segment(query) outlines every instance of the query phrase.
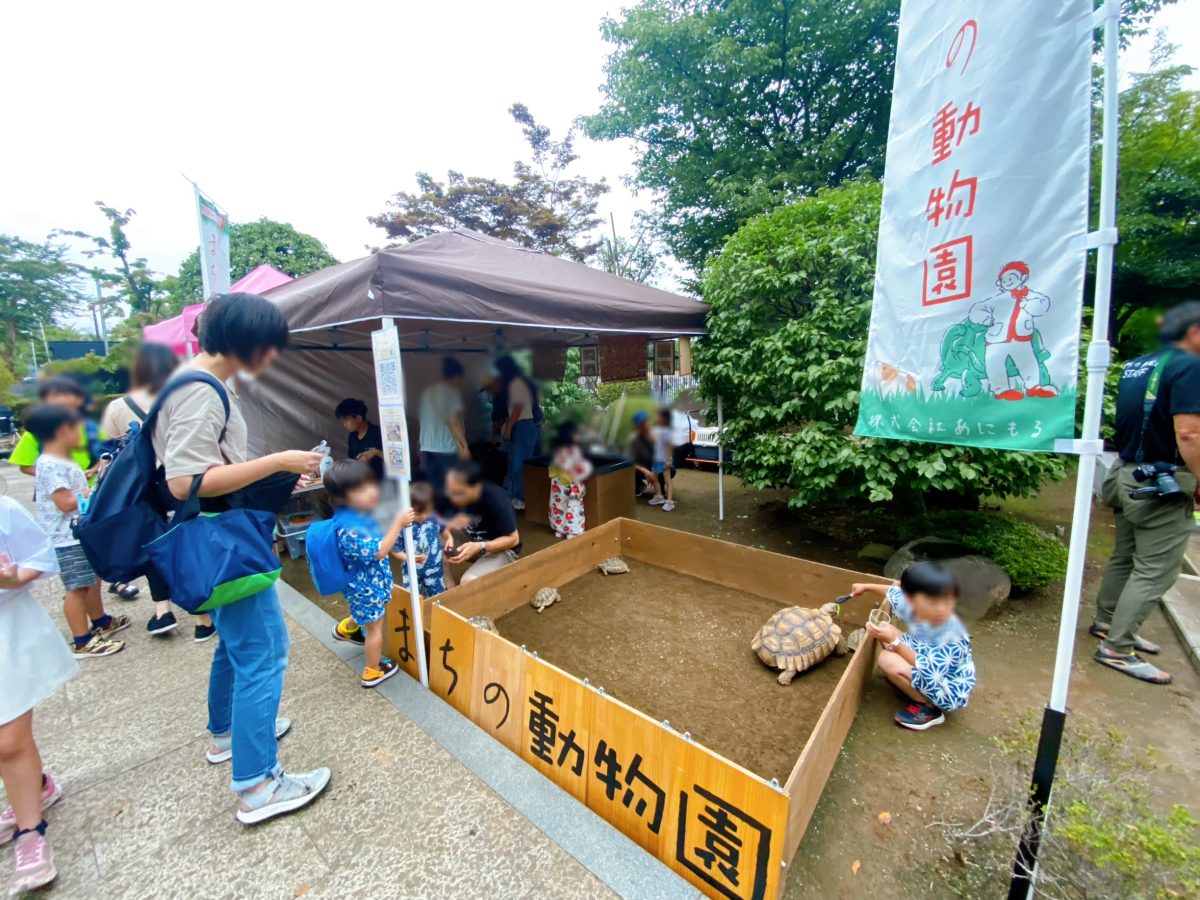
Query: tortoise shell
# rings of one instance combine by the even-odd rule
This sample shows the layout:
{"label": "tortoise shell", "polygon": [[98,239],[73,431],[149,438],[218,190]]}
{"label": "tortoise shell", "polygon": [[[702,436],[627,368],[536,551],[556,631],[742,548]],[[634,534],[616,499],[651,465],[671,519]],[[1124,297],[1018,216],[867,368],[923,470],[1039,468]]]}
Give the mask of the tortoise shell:
{"label": "tortoise shell", "polygon": [[559,592],[553,588],[545,587],[537,591],[531,603],[537,613],[541,613],[543,610],[561,599]]}
{"label": "tortoise shell", "polygon": [[599,571],[604,575],[628,573],[630,570],[628,564],[622,559],[618,557],[613,557],[604,560],[598,566]]}
{"label": "tortoise shell", "polygon": [[842,637],[840,628],[834,623],[831,615],[827,611],[798,607],[788,607],[777,612],[766,622],[752,641],[751,648],[764,663],[785,672],[803,672],[824,659],[836,650]]}

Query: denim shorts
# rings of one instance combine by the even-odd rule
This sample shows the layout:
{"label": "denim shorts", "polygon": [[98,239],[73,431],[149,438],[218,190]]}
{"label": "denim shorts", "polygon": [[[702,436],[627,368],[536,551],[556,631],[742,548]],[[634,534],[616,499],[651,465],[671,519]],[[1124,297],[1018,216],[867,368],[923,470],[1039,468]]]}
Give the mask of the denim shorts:
{"label": "denim shorts", "polygon": [[651,471],[655,474],[663,474],[666,467],[665,461],[656,461],[652,464]]}

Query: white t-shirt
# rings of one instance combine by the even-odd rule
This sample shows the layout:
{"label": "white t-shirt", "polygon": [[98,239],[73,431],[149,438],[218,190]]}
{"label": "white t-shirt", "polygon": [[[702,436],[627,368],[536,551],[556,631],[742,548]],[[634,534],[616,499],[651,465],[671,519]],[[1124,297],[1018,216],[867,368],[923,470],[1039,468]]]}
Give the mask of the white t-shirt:
{"label": "white t-shirt", "polygon": [[44,453],[38,457],[35,469],[35,510],[37,523],[48,536],[53,547],[60,548],[78,544],[70,526],[75,513],[64,513],[57,508],[52,495],[60,489],[68,489],[72,495],[86,494],[88,487],[84,472],[73,460],[54,457]]}
{"label": "white t-shirt", "polygon": [[463,412],[463,400],[460,392],[452,386],[443,381],[439,381],[427,388],[422,394],[419,411],[420,421],[420,450],[429,453],[456,453],[458,448],[454,435],[449,425],[456,415],[461,416]]}
{"label": "white t-shirt", "polygon": [[522,409],[519,420],[533,419],[533,401],[529,387],[523,378],[517,377],[508,385],[508,411],[510,415],[515,405],[521,405]]}
{"label": "white t-shirt", "polygon": [[654,448],[655,462],[668,462],[670,457],[670,451],[673,445],[673,428],[666,426],[658,426],[653,429],[655,450]]}

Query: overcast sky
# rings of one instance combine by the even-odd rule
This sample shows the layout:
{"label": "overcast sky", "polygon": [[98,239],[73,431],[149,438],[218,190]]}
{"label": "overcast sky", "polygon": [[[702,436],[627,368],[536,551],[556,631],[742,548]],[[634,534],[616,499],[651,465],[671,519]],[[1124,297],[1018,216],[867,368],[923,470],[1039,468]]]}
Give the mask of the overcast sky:
{"label": "overcast sky", "polygon": [[[196,180],[238,222],[267,216],[319,237],[339,259],[354,259],[385,236],[366,222],[397,190],[411,189],[418,169],[443,178],[447,169],[504,178],[525,151],[522,135],[505,110],[519,100],[559,136],[577,115],[597,109],[607,47],[598,34],[602,17],[620,12],[621,0],[460,0],[454,3],[283,2],[214,0],[185,4],[172,2],[48,3],[20,0],[6,4],[0,47],[5,139],[0,144],[0,231],[39,241],[54,227],[93,230],[103,227],[94,199],[138,211],[130,233],[135,249],[159,273],[171,274],[199,241],[191,190],[180,172]],[[648,198],[634,198],[620,183],[632,170],[632,146],[580,140],[581,171],[608,179],[614,190],[601,204],[623,230]],[[1179,60],[1200,67],[1200,0],[1182,0],[1156,22],[1181,49]],[[1148,62],[1150,40],[1137,44],[1123,61],[1122,69],[1135,72]]]}

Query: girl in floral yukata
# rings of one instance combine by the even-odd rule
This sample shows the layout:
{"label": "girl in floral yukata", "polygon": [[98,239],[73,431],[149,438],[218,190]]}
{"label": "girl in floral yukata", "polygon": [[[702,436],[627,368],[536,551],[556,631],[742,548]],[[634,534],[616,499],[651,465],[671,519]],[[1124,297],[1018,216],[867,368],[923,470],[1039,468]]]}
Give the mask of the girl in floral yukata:
{"label": "girl in floral yukata", "polygon": [[911,564],[902,572],[899,584],[853,584],[851,597],[867,592],[881,595],[888,601],[893,615],[907,625],[907,632],[902,632],[893,624],[867,625],[866,631],[883,645],[878,661],[881,671],[913,702],[895,714],[895,723],[912,730],[924,730],[944,723],[946,713],[964,708],[976,683],[976,675],[969,635],[955,611],[959,590],[953,575],[938,563],[921,561]]}
{"label": "girl in floral yukata", "polygon": [[585,530],[584,498],[586,491],[584,483],[594,471],[594,467],[576,443],[576,424],[568,422],[560,426],[554,442],[549,473],[551,482],[549,506],[549,520],[556,537],[569,539],[579,535]]}

